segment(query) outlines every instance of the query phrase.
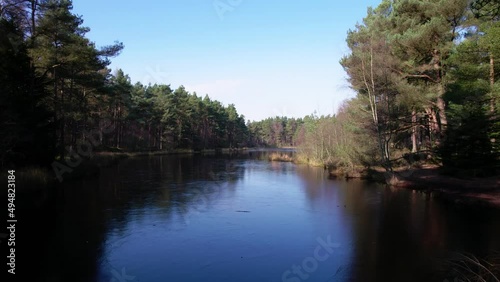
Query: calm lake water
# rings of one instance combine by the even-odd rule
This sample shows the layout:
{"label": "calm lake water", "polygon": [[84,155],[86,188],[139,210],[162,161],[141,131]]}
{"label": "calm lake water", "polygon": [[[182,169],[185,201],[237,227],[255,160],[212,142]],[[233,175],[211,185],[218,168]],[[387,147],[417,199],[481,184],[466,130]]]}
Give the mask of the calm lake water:
{"label": "calm lake water", "polygon": [[39,281],[159,282],[180,281],[292,281],[443,281],[444,277],[440,269],[445,261],[458,252],[467,252],[481,256],[500,250],[500,214],[498,210],[453,205],[422,193],[390,188],[357,180],[349,181],[330,179],[323,169],[266,160],[266,152],[253,152],[229,156],[161,156],[126,159],[115,166],[103,169],[101,175],[78,182],[65,183],[64,193],[50,221],[50,228],[41,236],[36,257]]}

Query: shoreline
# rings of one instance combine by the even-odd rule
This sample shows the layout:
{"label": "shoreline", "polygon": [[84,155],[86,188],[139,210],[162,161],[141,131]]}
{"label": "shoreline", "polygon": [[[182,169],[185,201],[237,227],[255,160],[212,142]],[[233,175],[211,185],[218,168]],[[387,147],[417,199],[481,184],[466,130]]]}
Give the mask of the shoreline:
{"label": "shoreline", "polygon": [[197,150],[191,149],[176,149],[172,150],[152,151],[136,151],[138,152],[130,151],[105,151],[95,152],[95,156],[123,156],[127,157],[146,156],[164,155],[187,154],[199,154],[208,153],[223,152],[221,153],[230,152],[237,152],[241,151],[250,150],[254,148],[249,148],[243,147],[245,148],[228,148],[206,149]]}
{"label": "shoreline", "polygon": [[[269,161],[281,161],[320,167],[328,171],[329,177],[343,179],[361,179],[366,181],[382,183],[397,188],[409,189],[431,194],[456,204],[466,204],[482,206],[491,206],[500,209],[500,175],[482,178],[476,177],[459,177],[442,174],[442,168],[437,165],[425,164],[417,168],[395,168],[392,174],[387,172],[381,167],[359,167],[348,170],[336,169],[322,165],[322,166],[300,161],[285,154],[278,153],[274,158],[269,158]],[[224,148],[195,151],[191,149],[145,152],[96,152],[93,157],[86,160],[71,173],[65,176],[65,181],[75,181],[100,174],[100,169],[114,165],[124,159],[137,157],[167,155],[185,155],[231,153],[258,150],[260,148]],[[37,194],[51,187],[59,186],[51,171],[47,169],[28,168],[25,177],[18,175],[26,180],[19,182],[26,182],[20,193]]]}
{"label": "shoreline", "polygon": [[455,176],[441,174],[442,167],[435,165],[423,165],[419,168],[403,168],[395,169],[392,174],[380,167],[368,169],[361,169],[350,172],[342,172],[334,170],[329,171],[331,177],[343,177],[347,179],[354,178],[383,183],[392,187],[408,189],[420,191],[432,194],[445,200],[458,204],[464,204],[488,206],[500,208],[500,175],[481,178],[477,177],[464,177],[460,178]]}
{"label": "shoreline", "polygon": [[474,204],[485,205],[500,208],[500,176],[498,175],[483,178],[475,177],[468,177],[460,178],[448,175],[444,175],[440,173],[440,167],[434,166],[429,166],[418,169],[415,169],[411,174],[401,177],[401,174],[408,173],[408,170],[396,174],[396,181],[391,186],[402,188],[427,191],[446,200],[452,201],[457,204]]}

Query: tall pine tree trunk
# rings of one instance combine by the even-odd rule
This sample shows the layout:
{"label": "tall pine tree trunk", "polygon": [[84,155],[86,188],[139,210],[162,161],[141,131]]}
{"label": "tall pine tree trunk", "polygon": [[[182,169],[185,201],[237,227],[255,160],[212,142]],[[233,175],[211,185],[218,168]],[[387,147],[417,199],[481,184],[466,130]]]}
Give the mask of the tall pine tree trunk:
{"label": "tall pine tree trunk", "polygon": [[[60,132],[61,148],[61,158],[64,159],[65,151],[64,153],[65,147],[65,122],[66,124],[65,117],[65,100],[64,93],[63,89],[61,89],[61,128]],[[62,84],[61,87],[62,88]]]}
{"label": "tall pine tree trunk", "polygon": [[59,153],[62,160],[64,160],[65,154],[64,148],[65,144],[64,135],[64,126],[65,122],[64,117],[64,93],[62,90],[60,99],[58,99],[58,90],[59,92],[58,82],[57,69],[56,71],[57,66],[53,67],[54,89],[54,95],[56,103],[59,101],[59,105],[55,108],[58,109],[57,113],[57,117],[59,121]]}
{"label": "tall pine tree trunk", "polygon": [[446,110],[446,104],[443,98],[445,92],[445,88],[443,84],[443,72],[441,64],[441,59],[439,50],[434,50],[433,54],[434,68],[436,72],[437,76],[436,82],[438,85],[438,93],[436,105],[438,109],[438,114],[439,118],[438,123],[438,133],[439,139],[442,139],[447,123]]}
{"label": "tall pine tree trunk", "polygon": [[36,19],[36,12],[38,1],[36,0],[31,0],[31,36],[33,40],[35,37]]}
{"label": "tall pine tree trunk", "polygon": [[430,148],[429,149],[433,147],[436,138],[434,137],[438,134],[439,130],[438,120],[437,115],[433,107],[427,107],[426,106],[425,111],[428,117],[428,124],[429,140],[429,144]]}
{"label": "tall pine tree trunk", "polygon": [[417,116],[416,111],[414,108],[412,111],[412,121],[411,119],[412,125],[412,133],[411,137],[412,143],[412,153],[416,153],[418,151],[417,140]]}
{"label": "tall pine tree trunk", "polygon": [[163,150],[162,136],[163,134],[163,127],[160,126],[159,133],[159,149],[160,151]]}
{"label": "tall pine tree trunk", "polygon": [[118,104],[118,126],[116,130],[117,130],[117,148],[120,148],[122,144],[122,126],[123,128],[122,121],[122,113],[121,104]]}
{"label": "tall pine tree trunk", "polygon": [[490,111],[493,115],[495,112],[495,99],[493,95],[493,92],[495,80],[494,59],[494,57],[492,53],[490,52],[489,56],[490,58],[490,72],[489,77],[490,85],[490,89],[492,96],[490,102]]}
{"label": "tall pine tree trunk", "polygon": [[437,103],[436,104],[439,112],[438,113],[439,118],[438,123],[438,128],[441,138],[445,130],[447,124],[446,109],[445,103],[446,104],[442,96],[444,93],[444,89],[445,88],[440,85],[440,95],[437,99]]}

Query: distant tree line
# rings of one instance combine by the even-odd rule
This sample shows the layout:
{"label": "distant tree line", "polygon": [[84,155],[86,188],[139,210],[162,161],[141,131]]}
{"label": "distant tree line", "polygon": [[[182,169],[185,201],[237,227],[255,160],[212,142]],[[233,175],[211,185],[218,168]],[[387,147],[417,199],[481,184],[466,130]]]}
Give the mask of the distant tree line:
{"label": "distant tree line", "polygon": [[273,147],[277,148],[282,147],[296,147],[301,141],[300,129],[302,128],[303,122],[303,118],[276,117],[271,118],[267,118],[261,121],[254,121],[247,124],[249,132],[249,145],[256,147]]}
{"label": "distant tree line", "polygon": [[197,150],[215,148],[239,148],[247,145],[248,133],[244,117],[238,114],[234,105],[223,106],[220,102],[210,99],[207,95],[203,98],[198,96],[194,93],[188,93],[182,85],[174,91],[167,85],[151,85],[145,86],[139,83],[131,85],[130,80],[120,69],[112,79],[113,85],[118,87],[119,91],[115,93],[115,100],[108,112],[112,115],[108,117],[116,123],[116,129],[110,141],[110,146],[117,148],[126,148],[134,150],[161,150],[181,148],[185,148]]}

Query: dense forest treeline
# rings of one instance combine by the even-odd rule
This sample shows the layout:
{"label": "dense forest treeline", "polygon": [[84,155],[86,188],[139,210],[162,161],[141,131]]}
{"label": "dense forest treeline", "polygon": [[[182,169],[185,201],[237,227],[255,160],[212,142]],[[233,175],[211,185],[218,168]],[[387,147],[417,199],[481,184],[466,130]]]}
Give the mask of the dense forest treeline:
{"label": "dense forest treeline", "polygon": [[300,150],[305,157],[316,162],[342,167],[379,164],[389,171],[402,160],[417,160],[422,158],[432,158],[445,166],[458,169],[473,169],[478,176],[492,174],[498,166],[500,147],[500,84],[498,80],[500,65],[497,61],[500,56],[500,0],[383,0],[377,8],[368,8],[368,15],[352,30],[348,31],[347,42],[351,52],[340,61],[348,75],[349,82],[357,94],[355,98],[345,102],[335,116],[318,118],[306,130],[305,141]]}
{"label": "dense forest treeline", "polygon": [[1,60],[0,75],[2,116],[1,137],[1,165],[48,165],[56,159],[64,159],[77,150],[90,145],[92,150],[128,150],[133,151],[166,150],[182,148],[199,149],[229,147],[240,147],[247,145],[248,133],[243,115],[239,115],[232,104],[225,106],[207,96],[203,98],[188,92],[182,86],[174,90],[168,85],[143,85],[139,83],[132,84],[129,77],[120,69],[113,73],[108,68],[111,58],[118,55],[124,46],[119,42],[99,48],[84,35],[90,30],[83,26],[82,18],[72,13],[72,2],[68,0],[8,0],[0,2],[0,54]]}
{"label": "dense forest treeline", "polygon": [[111,58],[118,55],[124,47],[120,42],[99,49],[84,36],[90,30],[83,26],[82,18],[72,13],[72,2],[68,0],[8,0],[0,5],[1,53],[2,59],[1,76],[2,94],[1,98],[2,112],[2,165],[20,164],[25,165],[49,164],[56,159],[68,158],[85,144],[94,146],[90,150],[119,151],[150,151],[180,149],[200,149],[258,147],[287,147],[296,146],[304,140],[304,121],[310,121],[311,117],[299,118],[277,117],[245,123],[244,116],[239,115],[233,104],[225,106],[207,96],[203,98],[187,91],[182,86],[174,90],[168,85],[143,85],[138,82],[134,84],[121,68],[113,73],[108,67]]}
{"label": "dense forest treeline", "polygon": [[497,169],[500,149],[500,83],[498,79],[500,65],[496,62],[500,55],[500,0],[383,0],[377,8],[369,8],[366,18],[347,33],[347,43],[351,52],[340,61],[357,96],[345,102],[334,116],[309,115],[303,118],[276,117],[247,123],[232,104],[226,106],[217,101],[188,92],[183,86],[173,89],[168,85],[144,85],[132,82],[122,69],[112,72],[108,67],[112,59],[125,47],[119,42],[99,48],[84,35],[90,30],[83,26],[83,18],[72,13],[72,2],[68,0],[5,0],[0,3],[0,74],[1,96],[1,166],[24,164],[49,164],[56,159],[63,159],[80,148],[83,141],[94,145],[93,150],[117,150],[138,151],[251,147],[297,147],[300,158],[312,163],[347,168],[362,166],[381,165],[389,171],[403,160],[430,158],[450,167],[476,169],[488,174]]}

